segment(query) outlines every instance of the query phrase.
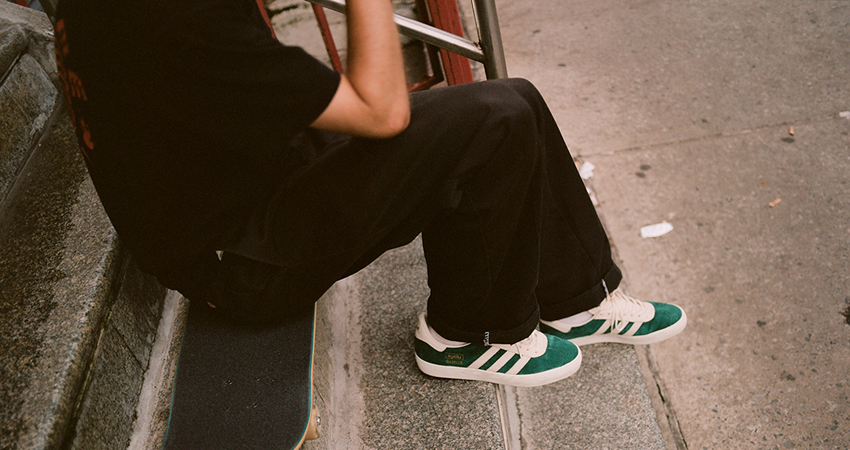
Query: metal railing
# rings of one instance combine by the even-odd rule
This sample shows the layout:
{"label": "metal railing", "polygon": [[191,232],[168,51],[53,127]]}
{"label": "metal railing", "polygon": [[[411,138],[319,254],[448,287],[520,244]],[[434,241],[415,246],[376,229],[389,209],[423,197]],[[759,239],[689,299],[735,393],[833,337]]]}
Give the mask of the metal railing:
{"label": "metal railing", "polygon": [[[507,77],[507,71],[498,20],[494,0],[474,0],[476,18],[479,29],[479,42],[475,42],[421,22],[395,14],[394,19],[401,34],[424,42],[482,63],[488,79],[503,78]],[[345,2],[341,0],[308,0],[309,2],[340,13],[345,13]]]}

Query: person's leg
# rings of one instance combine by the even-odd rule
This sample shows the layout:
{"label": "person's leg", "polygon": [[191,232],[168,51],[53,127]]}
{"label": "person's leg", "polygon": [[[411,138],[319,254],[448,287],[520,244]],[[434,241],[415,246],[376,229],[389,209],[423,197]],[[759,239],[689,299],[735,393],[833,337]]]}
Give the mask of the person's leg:
{"label": "person's leg", "polygon": [[[525,319],[520,329],[525,333],[537,324],[537,310],[531,302],[519,303],[508,300],[519,297],[537,300],[541,317],[552,321],[597,306],[605,296],[602,280],[614,290],[622,276],[613,262],[607,237],[552,115],[540,93],[529,82],[515,81],[508,84],[508,92],[499,94],[504,97],[504,106],[516,116],[509,137],[499,139],[503,160],[493,159],[492,164],[480,172],[484,184],[477,185],[477,178],[464,183],[462,205],[452,215],[435,220],[423,233],[426,254],[434,261],[446,261],[432,269],[429,263],[429,284],[432,290],[429,306],[429,321],[440,334],[460,336],[451,323],[463,323],[466,330],[475,330],[479,336],[463,334],[463,340],[480,340],[489,330],[491,342],[494,333],[517,323],[518,318]],[[511,203],[515,208],[508,211],[498,211],[487,201],[502,202],[514,195],[512,187],[486,184],[489,180],[516,177],[523,168],[514,162],[518,155],[533,155],[537,161],[525,187],[525,200]],[[472,229],[458,234],[464,224],[475,225],[465,219],[468,214],[483,214],[493,221],[485,224],[489,241],[467,242],[481,235]],[[470,272],[490,274],[494,280],[491,291],[481,291],[478,285],[464,285],[463,280]],[[478,243],[482,249],[471,254],[478,259],[471,260],[458,252]],[[461,286],[462,302],[457,301],[457,286]],[[476,319],[482,317],[492,318],[492,324]],[[490,247],[500,249],[504,253],[491,253]]]}
{"label": "person's leg", "polygon": [[568,316],[597,306],[606,295],[603,280],[610,290],[616,289],[622,278],[621,272],[613,261],[608,238],[553,116],[541,94],[530,84],[519,84],[515,89],[534,113],[535,139],[526,142],[525,146],[535,145],[540,148],[542,164],[541,192],[542,200],[542,219],[540,223],[540,251],[538,277],[535,293],[540,309],[541,319],[552,320]]}
{"label": "person's leg", "polygon": [[[454,340],[499,343],[513,343],[527,336],[538,323],[538,301],[543,319],[552,320],[595,307],[606,296],[600,281],[604,279],[612,291],[620,281],[620,272],[612,262],[608,240],[548,107],[536,89],[525,80],[500,80],[426,92],[413,96],[411,128],[395,139],[377,141],[320,134],[297,146],[309,162],[283,186],[250,225],[241,240],[227,245],[229,252],[284,268],[269,283],[281,285],[269,290],[285,301],[268,300],[271,308],[309,305],[335,281],[360,269],[388,249],[405,244],[422,231],[430,285],[429,322],[441,335]],[[243,277],[263,271],[255,267],[245,270]],[[245,265],[230,257],[224,263]],[[260,317],[275,317],[273,311],[265,311]]]}
{"label": "person's leg", "polygon": [[[540,204],[540,161],[533,110],[517,91],[528,87],[525,81],[506,80],[428,91],[413,96],[411,125],[403,134],[388,140],[353,139],[337,135],[317,146],[316,156],[287,180],[237,240],[229,242],[221,265],[238,266],[240,257],[269,264],[277,269],[264,277],[254,277],[264,294],[235,302],[220,298],[221,306],[241,316],[268,319],[307,308],[335,281],[360,269],[387,250],[407,243],[423,231],[432,295],[429,312],[437,317],[436,327],[450,339],[481,342],[488,331],[493,343],[512,343],[527,337],[537,325],[537,307],[533,292],[536,281]],[[458,316],[444,312],[455,305],[466,305]],[[233,266],[224,272],[239,272]],[[456,266],[470,269],[455,272]]]}
{"label": "person's leg", "polygon": [[540,308],[541,330],[581,345],[598,342],[618,342],[630,344],[648,344],[666,339],[682,331],[687,321],[684,311],[676,305],[653,302],[643,302],[630,297],[617,288],[622,278],[621,272],[613,262],[608,239],[553,117],[541,96],[531,85],[519,83],[514,87],[518,95],[522,96],[535,113],[536,139],[528,139],[527,146],[533,143],[539,146],[543,165],[542,195],[542,214],[538,281],[535,292]]}
{"label": "person's leg", "polygon": [[468,145],[478,155],[467,170],[452,176],[450,188],[456,205],[430,222],[423,232],[423,246],[428,266],[428,283],[431,290],[428,305],[428,322],[440,335],[456,340],[481,343],[512,343],[527,337],[539,322],[538,306],[534,294],[538,271],[543,170],[542,143],[538,130],[536,112],[521,93],[531,85],[523,80],[503,80],[484,89],[469,89],[468,95],[452,99],[453,102],[479,102],[483,105],[476,139]]}
{"label": "person's leg", "polygon": [[[628,296],[618,288],[623,275],[612,260],[608,240],[577,172],[572,165],[567,171],[559,161],[548,166],[547,196],[551,195],[551,201],[544,201],[544,211],[539,282],[536,291],[541,311],[541,330],[580,345],[607,342],[643,345],[661,341],[677,334],[686,326],[687,318],[683,310],[676,305],[653,302],[643,302]],[[558,170],[550,170],[557,165],[562,167]]]}
{"label": "person's leg", "polygon": [[[507,80],[437,90],[413,96],[411,125],[405,133],[393,139],[377,141],[335,136],[328,142],[299,147],[317,154],[275,193],[271,201],[237,238],[225,245],[216,285],[223,294],[216,299],[217,309],[251,321],[280,320],[307,308],[335,281],[362,268],[386,250],[409,242],[422,231],[432,293],[428,308],[443,336],[433,330],[423,314],[416,335],[416,359],[421,370],[431,376],[480,380],[523,386],[546,384],[573,374],[581,364],[580,350],[571,342],[535,331],[538,322],[537,305],[533,293],[536,282],[539,238],[542,167],[534,110],[518,91],[528,89],[527,81]],[[477,343],[450,342],[447,338]]]}
{"label": "person's leg", "polygon": [[552,116],[536,89],[523,80],[504,80],[422,93],[414,97],[412,127],[396,139],[377,141],[338,137],[310,146],[315,152],[304,167],[279,188],[268,209],[264,207],[239,240],[229,242],[216,284],[237,287],[234,292],[216,300],[236,315],[251,320],[274,320],[308,308],[333,282],[364,267],[383,252],[411,241],[423,229],[431,289],[428,322],[447,339],[508,344],[526,337],[537,324],[537,299],[544,319],[555,320],[595,307],[619,282],[620,274],[611,260],[607,239]]}

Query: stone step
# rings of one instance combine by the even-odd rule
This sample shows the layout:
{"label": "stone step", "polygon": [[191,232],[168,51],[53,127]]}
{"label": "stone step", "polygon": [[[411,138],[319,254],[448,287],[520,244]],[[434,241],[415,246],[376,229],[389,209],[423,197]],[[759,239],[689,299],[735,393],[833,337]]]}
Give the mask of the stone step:
{"label": "stone step", "polygon": [[424,310],[427,296],[426,269],[419,239],[406,247],[389,252],[363,271],[339,283],[319,302],[320,316],[316,353],[316,398],[324,418],[324,434],[321,439],[307,443],[304,450],[349,448],[442,449],[520,449],[547,448],[570,449],[614,448],[664,449],[664,444],[634,347],[610,344],[583,347],[583,365],[578,373],[567,379],[548,386],[533,388],[514,388],[479,382],[434,379],[418,372],[413,355],[413,336],[419,312]]}
{"label": "stone step", "polygon": [[0,346],[5,350],[0,358],[0,424],[0,448],[122,448],[129,439],[142,379],[148,363],[165,291],[156,281],[139,273],[132,262],[123,254],[79,158],[69,121],[60,115],[36,153],[25,166],[15,194],[3,206],[0,228]]}
{"label": "stone step", "polygon": [[52,54],[52,26],[46,15],[3,1],[0,5],[0,202],[8,196],[13,183],[43,132],[57,103],[60,99]]}

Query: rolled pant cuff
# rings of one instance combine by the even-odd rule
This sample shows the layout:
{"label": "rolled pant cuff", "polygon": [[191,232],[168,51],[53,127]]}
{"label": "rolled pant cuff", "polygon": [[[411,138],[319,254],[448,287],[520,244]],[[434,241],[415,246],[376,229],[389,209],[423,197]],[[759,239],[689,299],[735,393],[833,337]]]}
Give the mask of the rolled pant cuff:
{"label": "rolled pant cuff", "polygon": [[530,336],[539,323],[540,317],[539,309],[535,309],[533,313],[528,318],[515,328],[507,329],[497,329],[481,331],[466,331],[454,328],[446,322],[441,320],[437,317],[427,316],[427,323],[441,336],[446,339],[477,344],[512,344],[520,341]]}
{"label": "rolled pant cuff", "polygon": [[568,317],[593,308],[599,305],[606,296],[605,285],[609,292],[613,292],[619,285],[622,280],[622,273],[616,264],[613,264],[611,269],[602,279],[606,282],[604,287],[601,280],[595,285],[589,289],[575,297],[551,304],[540,304],[540,317],[542,320],[553,321]]}

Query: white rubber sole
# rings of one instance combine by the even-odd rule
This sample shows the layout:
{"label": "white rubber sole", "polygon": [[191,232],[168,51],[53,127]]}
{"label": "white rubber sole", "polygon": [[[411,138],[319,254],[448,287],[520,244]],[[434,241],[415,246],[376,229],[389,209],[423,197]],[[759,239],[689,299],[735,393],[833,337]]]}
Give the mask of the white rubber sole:
{"label": "white rubber sole", "polygon": [[514,375],[478,369],[472,369],[461,367],[455,367],[432,364],[421,359],[416,354],[416,362],[420,370],[427,375],[438,378],[471,380],[488,382],[519,387],[534,387],[553,383],[566,378],[577,372],[581,364],[582,356],[580,350],[577,357],[568,364],[547,371],[534,374]]}
{"label": "white rubber sole", "polygon": [[644,336],[625,336],[610,334],[596,334],[569,340],[577,346],[599,343],[618,343],[634,345],[646,345],[659,342],[665,340],[678,334],[683,331],[687,324],[687,317],[683,309],[682,312],[682,319],[669,327]]}

